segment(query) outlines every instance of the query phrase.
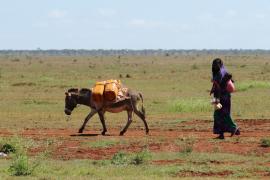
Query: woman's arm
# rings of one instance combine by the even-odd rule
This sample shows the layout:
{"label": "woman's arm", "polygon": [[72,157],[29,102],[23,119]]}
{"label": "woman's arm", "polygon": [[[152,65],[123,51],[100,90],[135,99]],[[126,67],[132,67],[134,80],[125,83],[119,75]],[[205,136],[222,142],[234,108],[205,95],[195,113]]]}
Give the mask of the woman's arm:
{"label": "woman's arm", "polygon": [[221,92],[221,88],[218,82],[213,80],[213,83],[212,88],[210,92],[210,95],[214,94],[214,97],[218,99],[220,98]]}

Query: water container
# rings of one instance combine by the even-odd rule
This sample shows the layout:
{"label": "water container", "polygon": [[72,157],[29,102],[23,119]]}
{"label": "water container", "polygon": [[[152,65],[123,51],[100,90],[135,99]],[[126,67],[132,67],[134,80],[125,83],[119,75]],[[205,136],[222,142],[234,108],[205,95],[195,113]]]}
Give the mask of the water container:
{"label": "water container", "polygon": [[118,95],[121,83],[119,80],[110,80],[106,81],[104,93],[104,96],[105,100],[110,101],[115,101]]}
{"label": "water container", "polygon": [[103,95],[105,87],[106,82],[104,81],[100,81],[102,82],[96,82],[93,88],[92,89],[92,98],[94,102],[99,103],[103,102]]}

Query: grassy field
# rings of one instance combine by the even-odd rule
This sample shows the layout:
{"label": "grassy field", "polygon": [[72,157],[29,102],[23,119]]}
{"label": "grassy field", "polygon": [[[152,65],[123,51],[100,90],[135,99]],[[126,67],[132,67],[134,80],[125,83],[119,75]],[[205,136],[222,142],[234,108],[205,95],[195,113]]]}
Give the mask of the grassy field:
{"label": "grassy field", "polygon": [[[196,120],[207,120],[202,129],[194,124],[189,126],[211,133],[213,107],[210,104],[209,91],[211,87],[211,62],[214,56],[174,56],[133,56],[85,57],[77,56],[73,57],[35,56],[0,56],[0,115],[1,119],[0,128],[17,135],[21,138],[16,144],[21,147],[25,147],[26,152],[19,152],[18,154],[26,157],[29,162],[30,166],[34,166],[35,162],[40,162],[26,178],[33,179],[87,179],[91,178],[98,179],[165,179],[201,177],[217,178],[225,176],[231,178],[245,177],[250,178],[261,177],[270,172],[270,166],[264,165],[270,162],[270,153],[250,154],[228,153],[219,150],[219,146],[216,147],[216,151],[202,152],[193,149],[193,142],[180,140],[173,144],[180,144],[181,148],[175,151],[154,151],[150,149],[145,158],[140,151],[123,153],[124,160],[119,159],[120,165],[113,164],[110,158],[100,160],[88,159],[73,159],[69,160],[55,159],[50,154],[42,155],[42,160],[33,155],[29,155],[28,148],[24,146],[30,142],[32,148],[41,145],[52,151],[48,144],[48,140],[52,139],[53,143],[62,143],[61,138],[48,137],[45,141],[37,138],[21,137],[20,133],[26,129],[71,129],[76,132],[89,111],[87,107],[81,106],[74,111],[71,120],[67,122],[64,113],[64,92],[71,87],[84,87],[91,88],[95,81],[110,79],[120,79],[126,86],[142,93],[144,97],[148,123],[151,129],[158,129],[166,131],[177,130],[181,123]],[[221,56],[227,68],[233,75],[237,91],[232,96],[232,118],[237,119],[269,119],[270,115],[269,91],[270,87],[270,56]],[[95,142],[89,142],[89,137],[82,137],[84,141],[79,146],[95,149],[104,148],[108,149],[113,146],[127,145],[136,140],[126,139],[122,140],[117,137],[98,137]],[[108,130],[113,129],[120,130],[126,122],[126,113],[106,114],[106,122]],[[19,177],[12,175],[9,169],[17,158],[16,153],[12,158],[0,159],[0,179],[14,179]],[[157,142],[162,144],[163,138],[158,136],[150,137],[138,135],[142,140],[147,150],[147,145]],[[101,127],[98,117],[94,116],[87,126],[87,130],[99,131]],[[143,123],[135,116],[134,121],[130,128],[142,132]],[[248,140],[259,144],[261,138],[238,140],[245,144]],[[2,145],[13,140],[3,136],[1,140]],[[172,163],[156,164],[164,160],[173,160]],[[134,164],[136,157],[142,159],[142,163]],[[220,143],[209,138],[213,146]]]}

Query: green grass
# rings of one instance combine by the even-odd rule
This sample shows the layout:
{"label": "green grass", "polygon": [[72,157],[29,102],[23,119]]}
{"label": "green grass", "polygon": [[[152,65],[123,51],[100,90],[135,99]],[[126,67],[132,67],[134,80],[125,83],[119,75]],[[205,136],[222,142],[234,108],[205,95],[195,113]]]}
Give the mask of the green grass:
{"label": "green grass", "polygon": [[197,99],[193,98],[195,99],[191,99],[185,100],[186,99],[176,100],[170,103],[170,111],[175,112],[181,113],[182,112],[186,113],[203,112],[211,112],[213,109],[212,105],[210,104],[210,100],[207,101],[206,99]]}
{"label": "green grass", "polygon": [[[78,56],[74,57],[56,56],[6,57],[0,55],[0,85],[1,99],[0,104],[1,130],[8,131],[19,135],[26,128],[71,129],[76,132],[89,112],[89,108],[82,106],[74,110],[71,120],[67,123],[63,114],[64,106],[64,92],[70,87],[84,87],[91,88],[96,81],[110,79],[120,79],[126,86],[143,94],[147,120],[150,128],[150,137],[134,137],[134,142],[143,146],[152,143],[163,143],[161,138],[167,138],[161,135],[160,139],[151,136],[151,129],[178,130],[179,126],[183,122],[195,119],[209,120],[209,126],[212,119],[213,108],[210,103],[209,91],[211,87],[211,62],[214,56],[199,55],[193,56],[188,55],[168,56],[121,56],[120,62],[117,56],[103,57],[88,57]],[[245,155],[220,153],[222,152],[218,145],[216,150],[210,153],[198,153],[191,136],[185,139],[176,137],[171,143],[177,143],[181,152],[172,152],[168,150],[163,150],[159,153],[155,153],[149,150],[150,155],[144,152],[134,153],[127,152],[123,157],[128,159],[125,166],[119,166],[111,163],[111,159],[97,161],[91,160],[71,160],[67,161],[55,160],[50,156],[46,157],[41,161],[31,156],[23,157],[17,156],[19,164],[28,164],[30,168],[23,172],[29,172],[36,162],[41,162],[39,166],[26,177],[31,179],[71,179],[172,179],[194,174],[202,175],[212,173],[217,177],[219,173],[229,172],[229,178],[247,177],[252,179],[262,177],[259,172],[269,173],[269,167],[265,165],[270,162],[269,153]],[[270,117],[269,84],[270,80],[268,63],[270,56],[262,55],[245,57],[240,55],[221,56],[226,67],[233,75],[237,92],[232,94],[232,117],[240,119],[258,119]],[[18,137],[10,138],[0,137],[0,145],[8,144],[15,148],[18,153],[23,152],[30,147],[48,147],[49,151],[51,146],[62,142],[61,138],[50,137],[48,141],[41,141]],[[127,146],[131,142],[105,136],[104,138],[78,137],[83,139],[80,148],[111,148],[120,144]],[[106,112],[106,122],[108,130],[113,129],[121,129],[125,125],[127,118],[126,113],[112,114]],[[13,159],[0,159],[0,179],[14,179],[8,170],[16,159],[10,156]],[[87,125],[86,129],[100,131],[101,125],[98,116],[94,116]],[[152,160],[163,160],[181,160],[185,163],[176,164],[156,165],[151,163]],[[261,145],[260,139],[247,139],[240,136],[241,140],[229,139],[224,142],[232,141],[236,143],[255,143]],[[142,131],[143,123],[135,116],[130,128]],[[191,128],[198,130],[204,130],[209,127],[203,127],[195,124],[181,129],[187,131]]]}
{"label": "green grass", "polygon": [[261,88],[270,88],[270,82],[264,81],[247,81],[245,82],[240,82],[240,83],[236,85],[236,91],[246,91],[250,89]]}
{"label": "green grass", "polygon": [[[143,93],[145,101],[145,107],[149,123],[155,122],[155,119],[161,115],[166,119],[174,120],[172,117],[182,112],[182,119],[193,119],[199,117],[203,119],[211,119],[211,112],[213,109],[209,102],[210,98],[208,94],[211,87],[210,79],[211,61],[213,57],[197,55],[199,56],[179,56],[175,57],[171,56],[167,57],[138,57],[126,56],[120,59],[120,64],[117,57],[65,57],[61,56],[41,57],[33,57],[30,59],[24,56],[18,57],[0,57],[1,73],[1,79],[0,90],[3,98],[0,103],[1,108],[0,113],[1,117],[5,117],[0,126],[4,128],[19,128],[44,127],[48,128],[53,127],[62,127],[66,125],[63,120],[64,92],[71,87],[86,87],[91,88],[95,81],[114,78],[118,80],[119,74],[123,74],[122,82],[127,86],[135,90]],[[261,70],[265,67],[268,60],[268,56],[251,57],[247,60],[241,56],[225,57],[220,58],[225,58],[224,62],[228,70],[233,74],[238,92],[234,94],[232,100],[233,105],[232,113],[242,118],[254,118],[263,116],[266,117],[270,116],[270,112],[262,109],[267,109],[270,105],[269,101],[258,102],[259,99],[264,99],[268,95],[269,81],[270,79],[268,73],[260,74]],[[71,121],[69,126],[75,128],[85,117],[88,112],[88,108],[80,107],[73,115],[75,120]],[[123,121],[126,115],[118,114],[114,116],[107,115],[108,123],[113,126]],[[91,121],[94,127],[99,127],[97,116]],[[12,62],[14,58],[19,58],[20,61]],[[132,78],[125,78],[125,74],[129,74]],[[244,68],[239,66],[246,64]],[[109,119],[115,119],[110,122]]]}
{"label": "green grass", "polygon": [[[228,173],[227,178],[251,178],[251,179],[260,177],[258,173],[261,172],[270,172],[269,167],[263,165],[269,161],[269,156],[265,157],[247,156],[222,153],[198,153],[192,152],[187,156],[183,156],[183,154],[175,153],[152,153],[153,160],[159,160],[163,159],[170,160],[181,160],[181,163],[164,165],[146,164],[143,163],[138,165],[131,164],[127,159],[124,165],[125,166],[112,163],[107,160],[94,161],[92,160],[72,160],[66,161],[52,160],[48,159],[41,162],[41,163],[28,178],[49,179],[57,177],[61,179],[69,179],[76,178],[85,179],[89,178],[94,179],[152,179],[170,179],[184,177],[191,177],[195,175],[205,176],[206,175],[212,175],[212,178],[220,178],[220,174],[224,173]],[[0,178],[8,177],[6,173],[11,162],[10,160],[0,160]],[[133,156],[125,153],[123,156],[128,159]]]}
{"label": "green grass", "polygon": [[263,171],[267,173],[270,173],[270,168],[263,164],[269,162],[269,155],[267,158],[263,157],[252,156],[231,154],[225,153],[218,153],[213,152],[209,153],[204,153],[192,152],[188,155],[181,153],[172,153],[168,154],[162,153],[153,154],[153,159],[157,160],[158,159],[174,160],[175,159],[184,161],[177,165],[178,169],[175,173],[175,175],[182,176],[192,176],[200,175],[198,176],[208,175],[212,174],[212,177],[219,177],[219,174],[222,174],[222,172],[229,172],[229,175],[224,177],[235,178],[241,178],[239,177],[246,178],[259,177],[258,172]]}

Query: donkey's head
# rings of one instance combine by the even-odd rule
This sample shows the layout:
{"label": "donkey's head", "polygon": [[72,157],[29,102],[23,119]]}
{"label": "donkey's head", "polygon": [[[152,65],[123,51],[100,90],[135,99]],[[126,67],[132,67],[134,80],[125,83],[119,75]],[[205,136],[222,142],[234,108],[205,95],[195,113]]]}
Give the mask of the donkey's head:
{"label": "donkey's head", "polygon": [[78,102],[77,103],[78,99],[78,96],[79,90],[74,88],[69,89],[67,92],[65,92],[66,97],[65,95],[65,109],[64,111],[66,115],[71,115],[72,112],[75,107],[77,106]]}

